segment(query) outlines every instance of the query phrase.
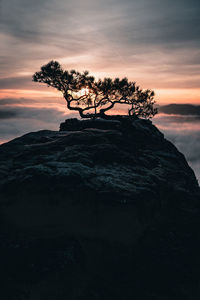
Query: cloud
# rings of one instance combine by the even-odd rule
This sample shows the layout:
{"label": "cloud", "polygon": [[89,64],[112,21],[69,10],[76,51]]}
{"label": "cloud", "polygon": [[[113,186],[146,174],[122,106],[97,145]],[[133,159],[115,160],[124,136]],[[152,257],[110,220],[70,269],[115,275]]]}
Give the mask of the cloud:
{"label": "cloud", "polygon": [[9,119],[15,117],[16,115],[15,111],[0,111],[0,119]]}
{"label": "cloud", "polygon": [[193,169],[200,184],[200,154],[199,156],[200,150],[200,130],[199,132],[200,124],[200,119],[194,116],[180,115],[174,115],[160,114],[153,119],[153,123],[165,134],[165,137],[175,144],[179,151],[181,151],[185,156],[189,164]]}
{"label": "cloud", "polygon": [[0,78],[0,85],[1,89],[15,89],[19,88],[23,86],[27,87],[25,88],[34,89],[35,87],[36,86],[32,83],[31,79],[32,81],[31,75],[27,76],[20,76],[16,77]]}
{"label": "cloud", "polygon": [[144,43],[173,43],[199,40],[199,32],[200,28],[199,19],[199,11],[200,5],[198,1],[194,0],[189,1],[173,0],[167,0],[163,1],[157,0],[125,0],[122,2],[119,0],[84,0],[65,1],[47,0],[40,1],[22,0],[2,0],[1,11],[1,22],[4,31],[14,36],[26,41],[39,40],[54,38],[53,34],[60,36],[79,38],[83,36],[95,37],[95,33],[99,33],[106,37],[131,45],[134,41]]}
{"label": "cloud", "polygon": [[[4,98],[0,99],[0,109],[3,109],[3,107],[14,106],[21,106],[25,108],[26,107],[33,107],[37,108],[41,106],[47,108],[51,105],[54,105],[54,108],[57,109],[59,108],[63,110],[63,107],[66,108],[65,101],[60,102],[60,98],[49,98],[47,97],[42,99],[38,98],[19,98],[15,97],[17,98]],[[62,100],[64,99],[62,98],[61,98]]]}
{"label": "cloud", "polygon": [[[19,80],[20,73],[27,72],[34,73],[43,64],[52,59],[57,59],[64,62],[64,67],[69,68],[88,69],[101,75],[107,74],[112,77],[116,74],[128,76],[135,80],[140,80],[145,87],[162,88],[197,88],[200,77],[199,73],[200,55],[199,47],[200,35],[199,11],[200,6],[199,1],[193,0],[189,1],[173,0],[126,0],[122,1],[118,0],[76,0],[72,1],[56,0],[33,1],[27,0],[2,0],[0,17],[1,33],[0,57],[1,65],[1,77],[12,77],[14,86],[18,82],[20,87],[24,85],[30,86],[26,78]],[[10,86],[12,80],[3,82],[4,86]]]}
{"label": "cloud", "polygon": [[0,106],[4,106],[11,105],[11,106],[15,104],[26,105],[27,103],[30,104],[38,103],[38,100],[34,99],[30,99],[18,98],[3,98],[5,99],[0,99]]}
{"label": "cloud", "polygon": [[31,107],[17,106],[11,105],[13,106],[5,106],[1,107],[0,116],[5,116],[4,119],[7,118],[11,118],[30,119],[43,120],[47,123],[53,123],[60,119],[61,118],[65,117],[67,114],[65,110],[56,109],[55,107],[51,108],[47,107],[43,107],[43,108],[35,106],[36,107]]}
{"label": "cloud", "polygon": [[0,143],[4,142],[26,133],[43,129],[55,130],[59,130],[59,124],[67,118],[77,117],[77,114],[71,113],[67,114],[65,110],[57,109],[55,107],[51,108],[47,107],[29,107],[17,106],[13,105],[7,105],[1,106],[0,115]]}

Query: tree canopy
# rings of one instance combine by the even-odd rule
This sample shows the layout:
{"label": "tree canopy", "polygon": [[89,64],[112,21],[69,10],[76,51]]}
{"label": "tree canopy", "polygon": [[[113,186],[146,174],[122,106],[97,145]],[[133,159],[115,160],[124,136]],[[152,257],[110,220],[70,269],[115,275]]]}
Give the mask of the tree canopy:
{"label": "tree canopy", "polygon": [[128,108],[128,113],[130,117],[135,116],[146,118],[151,118],[157,113],[157,109],[153,107],[155,103],[154,96],[154,92],[150,90],[143,90],[134,82],[130,81],[126,78],[121,79],[117,78],[113,79],[107,78],[97,80],[92,76],[90,76],[88,71],[80,72],[74,70],[64,71],[61,66],[57,61],[50,61],[49,63],[41,67],[41,70],[33,75],[33,81],[43,83],[60,91],[66,100],[68,109],[71,110],[78,111],[82,118],[95,118],[99,117],[103,118],[107,117],[106,112],[113,108],[117,104],[126,104]]}

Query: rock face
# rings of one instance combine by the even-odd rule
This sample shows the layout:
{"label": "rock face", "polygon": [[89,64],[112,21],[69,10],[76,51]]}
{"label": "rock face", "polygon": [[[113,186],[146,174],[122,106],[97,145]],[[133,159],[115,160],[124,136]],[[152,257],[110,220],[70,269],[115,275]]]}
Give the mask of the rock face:
{"label": "rock face", "polygon": [[200,227],[199,199],[199,187],[193,171],[188,165],[183,155],[163,135],[150,121],[137,119],[131,121],[127,118],[117,117],[112,120],[95,120],[79,121],[73,118],[61,124],[59,132],[44,130],[28,134],[0,146],[0,173],[1,235],[0,258],[7,271],[0,271],[3,281],[4,299],[82,299],[160,299],[199,299],[198,283],[200,278],[200,261],[199,257],[200,245],[199,231]]}

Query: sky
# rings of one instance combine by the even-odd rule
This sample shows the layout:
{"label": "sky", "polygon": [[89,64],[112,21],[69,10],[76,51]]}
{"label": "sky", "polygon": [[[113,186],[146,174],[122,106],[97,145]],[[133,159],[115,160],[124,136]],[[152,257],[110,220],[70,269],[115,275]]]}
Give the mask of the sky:
{"label": "sky", "polygon": [[175,102],[200,103],[200,23],[199,19],[200,7],[199,0],[79,0],[0,0],[0,86],[1,98],[11,97],[15,98],[25,97],[34,98],[38,96],[55,97],[61,95],[31,82],[31,75],[50,60],[58,60],[65,69],[88,70],[97,77],[112,76],[126,77],[135,81],[143,88],[149,88],[155,90],[158,103]]}
{"label": "sky", "polygon": [[[60,93],[52,88],[48,88],[38,83],[32,82],[32,75],[51,60],[58,60],[65,70],[75,69],[79,71],[88,70],[98,78],[109,77],[127,77],[145,89],[149,88],[155,91],[157,104],[161,106],[170,103],[183,103],[200,105],[200,0],[72,0],[0,0],[0,144],[24,133],[41,129],[48,129],[57,130],[60,122],[69,117],[78,116],[66,110],[65,101]],[[158,115],[153,121],[165,134],[185,155],[198,174],[200,165],[199,161],[200,145],[200,120],[194,115],[180,115],[176,111],[173,115],[167,113]]]}

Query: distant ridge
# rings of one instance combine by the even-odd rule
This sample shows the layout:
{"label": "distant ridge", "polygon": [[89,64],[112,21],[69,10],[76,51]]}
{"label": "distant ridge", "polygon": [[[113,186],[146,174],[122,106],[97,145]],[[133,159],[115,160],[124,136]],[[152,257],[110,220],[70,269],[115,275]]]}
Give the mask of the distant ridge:
{"label": "distant ridge", "polygon": [[200,116],[200,105],[182,104],[170,104],[168,105],[161,106],[158,108],[158,112],[160,113],[171,114],[190,115],[196,115]]}

